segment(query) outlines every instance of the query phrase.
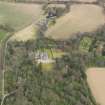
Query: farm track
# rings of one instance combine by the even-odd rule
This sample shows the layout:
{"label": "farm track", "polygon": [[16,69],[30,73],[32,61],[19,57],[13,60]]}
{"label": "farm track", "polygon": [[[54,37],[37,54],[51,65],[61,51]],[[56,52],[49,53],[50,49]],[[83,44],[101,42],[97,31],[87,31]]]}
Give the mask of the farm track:
{"label": "farm track", "polygon": [[45,2],[47,1],[42,1],[37,0],[33,1],[26,1],[24,2],[20,1],[15,3],[22,3],[35,4],[47,4],[45,3],[50,4],[91,4],[98,5],[98,1],[91,2],[87,2],[77,1],[72,1],[66,0],[68,1],[64,0],[52,0]]}
{"label": "farm track", "polygon": [[2,45],[0,43],[0,72],[3,68],[3,55],[2,57],[3,53],[2,50],[3,52],[2,47]]}
{"label": "farm track", "polygon": [[8,35],[5,39],[1,41],[0,46],[0,71],[3,70],[4,66],[4,53],[5,45],[8,40],[11,36],[12,35]]}
{"label": "farm track", "polygon": [[102,67],[97,68],[99,67],[95,67],[93,68],[88,68],[87,72],[86,70],[87,77],[87,81],[89,85],[90,89],[92,93],[92,94],[97,102],[98,103],[100,103],[97,105],[105,105],[105,96],[104,92],[105,88],[105,68],[100,68]]}

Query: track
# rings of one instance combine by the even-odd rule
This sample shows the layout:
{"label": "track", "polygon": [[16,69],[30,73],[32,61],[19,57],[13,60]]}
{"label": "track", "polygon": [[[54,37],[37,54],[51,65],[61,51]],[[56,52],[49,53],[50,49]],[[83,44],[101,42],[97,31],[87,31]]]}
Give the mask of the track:
{"label": "track", "polygon": [[2,47],[2,45],[0,43],[0,72],[3,68],[3,55],[2,57],[3,53],[2,50],[3,52]]}
{"label": "track", "polygon": [[11,36],[12,35],[7,35],[7,37],[3,38],[5,39],[1,41],[0,46],[0,71],[4,69],[5,68],[4,65],[5,61],[4,63],[5,55],[5,49],[6,43],[9,39]]}
{"label": "track", "polygon": [[34,0],[30,0],[28,1],[29,0],[23,2],[23,1],[16,2],[18,3],[22,3],[35,4],[98,4],[98,1],[92,2],[85,2],[77,1],[73,0],[75,1],[69,0],[52,0],[46,1]]}
{"label": "track", "polygon": [[0,71],[3,70],[4,58],[4,49],[3,51],[4,45],[2,41],[0,44]]}

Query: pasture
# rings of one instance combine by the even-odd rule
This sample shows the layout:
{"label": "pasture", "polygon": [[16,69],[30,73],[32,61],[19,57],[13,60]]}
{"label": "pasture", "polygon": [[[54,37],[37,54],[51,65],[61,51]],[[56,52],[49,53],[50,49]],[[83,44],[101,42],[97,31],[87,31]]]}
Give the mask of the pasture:
{"label": "pasture", "polygon": [[87,77],[88,83],[93,94],[97,102],[98,103],[100,104],[98,105],[105,105],[105,93],[104,95],[105,87],[105,68],[89,68],[87,71]]}
{"label": "pasture", "polygon": [[0,25],[5,25],[5,24],[12,28],[16,30],[18,30],[25,27],[30,24],[34,21],[38,19],[40,15],[42,10],[41,11],[41,6],[32,4],[25,4],[17,3],[19,4],[13,3],[0,2]]}
{"label": "pasture", "polygon": [[64,16],[63,16],[57,20],[55,25],[48,29],[48,31],[47,31],[45,36],[48,37],[56,39],[66,39],[70,38],[73,34],[75,34],[79,32],[91,32],[97,29],[97,28],[105,23],[105,15],[103,13],[103,9],[100,7],[95,5],[81,4],[74,4],[76,5],[72,5],[71,8],[70,12],[68,13]]}

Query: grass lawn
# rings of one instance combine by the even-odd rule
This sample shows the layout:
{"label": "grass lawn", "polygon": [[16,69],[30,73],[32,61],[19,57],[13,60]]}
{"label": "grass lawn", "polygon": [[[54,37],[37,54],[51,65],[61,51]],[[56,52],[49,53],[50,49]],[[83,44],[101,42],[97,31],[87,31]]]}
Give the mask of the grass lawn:
{"label": "grass lawn", "polygon": [[60,50],[55,50],[54,48],[53,53],[54,58],[59,58],[66,54],[66,53]]}
{"label": "grass lawn", "polygon": [[80,43],[80,48],[79,46],[80,51],[87,52],[88,52],[90,47],[92,43],[92,39],[88,37],[84,37]]}
{"label": "grass lawn", "polygon": [[60,50],[56,49],[44,49],[44,51],[48,53],[49,58],[52,58],[50,59],[55,58],[59,58],[66,54],[66,53]]}
{"label": "grass lawn", "polygon": [[23,28],[30,24],[34,21],[38,19],[41,13],[41,6],[37,5],[29,4],[25,4],[17,3],[19,4],[13,3],[6,3],[0,2],[0,25],[5,24],[6,24],[12,28],[16,30]]}
{"label": "grass lawn", "polygon": [[45,71],[52,71],[54,66],[54,64],[53,63],[50,63],[46,64],[42,64],[42,70]]}
{"label": "grass lawn", "polygon": [[5,37],[7,33],[5,31],[1,30],[0,31],[0,43],[1,41],[4,37]]}

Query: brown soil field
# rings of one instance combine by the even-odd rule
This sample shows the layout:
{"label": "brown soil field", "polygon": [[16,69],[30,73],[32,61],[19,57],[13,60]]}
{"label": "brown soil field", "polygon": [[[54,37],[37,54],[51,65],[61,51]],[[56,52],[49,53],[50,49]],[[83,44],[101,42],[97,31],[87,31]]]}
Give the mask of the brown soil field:
{"label": "brown soil field", "polygon": [[94,97],[95,97],[97,103],[99,103],[99,105],[105,105],[105,68],[91,68],[87,70],[87,80],[89,85]]}
{"label": "brown soil field", "polygon": [[96,30],[97,28],[105,23],[105,15],[104,15],[102,10],[104,10],[100,7],[95,5],[93,5],[75,4],[76,5],[72,5],[71,8],[70,12],[58,19],[57,20],[56,24],[47,30],[49,31],[46,32],[46,36],[49,37],[51,37],[55,39],[65,39],[69,38],[74,34],[80,32],[90,32]]}

